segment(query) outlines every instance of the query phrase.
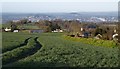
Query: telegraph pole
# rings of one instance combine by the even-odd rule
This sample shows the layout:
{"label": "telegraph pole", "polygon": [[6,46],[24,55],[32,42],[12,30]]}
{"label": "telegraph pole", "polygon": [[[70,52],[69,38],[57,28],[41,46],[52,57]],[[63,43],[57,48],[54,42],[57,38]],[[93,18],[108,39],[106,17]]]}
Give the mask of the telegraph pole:
{"label": "telegraph pole", "polygon": [[120,44],[120,1],[118,4],[118,41]]}

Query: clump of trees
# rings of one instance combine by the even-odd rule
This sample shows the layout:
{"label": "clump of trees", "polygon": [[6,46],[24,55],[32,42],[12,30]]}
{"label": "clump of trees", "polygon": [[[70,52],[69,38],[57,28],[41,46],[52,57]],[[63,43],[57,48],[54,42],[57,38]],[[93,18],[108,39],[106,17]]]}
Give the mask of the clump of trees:
{"label": "clump of trees", "polygon": [[35,23],[38,27],[47,31],[48,32],[49,32],[53,31],[57,29],[61,29],[67,32],[69,32],[73,34],[77,32],[80,32],[80,28],[81,26],[79,21],[73,20],[69,20],[71,21],[67,20],[63,21],[64,20],[57,19],[55,20],[50,20],[52,21],[44,20],[40,20],[40,21]]}
{"label": "clump of trees", "polygon": [[111,40],[112,40],[112,35],[114,34],[114,30],[109,28],[110,27],[105,28],[101,27],[103,28],[98,28],[95,30],[95,34],[93,35],[97,36],[99,34],[103,36],[102,39]]}
{"label": "clump of trees", "polygon": [[11,32],[13,32],[13,31],[18,29],[16,24],[11,24]]}
{"label": "clump of trees", "polygon": [[61,28],[58,23],[53,23],[55,22],[45,20],[41,20],[41,21],[35,23],[40,29],[44,29],[46,32],[50,32],[56,30],[57,29],[61,29]]}

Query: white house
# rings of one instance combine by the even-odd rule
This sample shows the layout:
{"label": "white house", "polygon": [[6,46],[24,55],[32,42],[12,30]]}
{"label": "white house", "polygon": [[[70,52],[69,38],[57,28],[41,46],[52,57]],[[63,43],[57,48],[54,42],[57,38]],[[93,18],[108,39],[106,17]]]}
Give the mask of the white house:
{"label": "white house", "polygon": [[118,34],[115,34],[111,37],[113,37],[113,40],[118,40],[117,36],[118,38]]}
{"label": "white house", "polygon": [[11,31],[11,29],[7,28],[5,28],[6,33],[7,32]]}
{"label": "white house", "polygon": [[61,32],[63,32],[63,30],[58,31]]}
{"label": "white house", "polygon": [[115,28],[114,33],[116,33],[117,32]]}
{"label": "white house", "polygon": [[63,32],[63,30],[57,29],[53,31],[51,32]]}
{"label": "white house", "polygon": [[12,32],[19,32],[19,30],[15,30]]}
{"label": "white house", "polygon": [[59,32],[55,30],[53,31],[51,32]]}
{"label": "white house", "polygon": [[101,36],[103,35],[99,34],[95,37],[93,38],[97,39],[101,39],[103,37]]}
{"label": "white house", "polygon": [[83,28],[81,28],[81,31],[83,31]]}

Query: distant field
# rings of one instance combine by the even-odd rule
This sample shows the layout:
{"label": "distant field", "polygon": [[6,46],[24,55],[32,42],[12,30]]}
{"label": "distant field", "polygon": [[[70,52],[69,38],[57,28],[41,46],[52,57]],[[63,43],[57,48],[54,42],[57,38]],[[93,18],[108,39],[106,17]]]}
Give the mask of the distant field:
{"label": "distant field", "polygon": [[27,29],[38,29],[40,28],[32,24],[25,24],[21,26],[18,26],[18,28],[22,28],[20,27]]}
{"label": "distant field", "polygon": [[[4,51],[3,56],[3,67],[77,67],[75,66],[82,67],[116,67],[119,65],[118,58],[118,51],[119,51],[118,47],[113,47],[115,48],[110,47],[94,46],[90,44],[88,44],[81,42],[77,41],[69,40],[64,39],[62,35],[64,34],[60,33],[44,33],[38,34],[20,33],[3,33],[3,39],[2,44],[3,42],[2,48],[3,46],[2,50]],[[8,50],[9,48],[9,52]]]}
{"label": "distant field", "polygon": [[5,27],[10,28],[10,24],[8,23],[4,24],[1,24],[2,27],[7,28]]}
{"label": "distant field", "polygon": [[[25,24],[21,25],[17,25],[17,28],[21,28],[28,29],[39,29],[39,27],[33,24]],[[7,28],[5,27],[10,28],[11,24],[9,23],[5,23],[7,24],[0,24],[1,29],[2,27]]]}

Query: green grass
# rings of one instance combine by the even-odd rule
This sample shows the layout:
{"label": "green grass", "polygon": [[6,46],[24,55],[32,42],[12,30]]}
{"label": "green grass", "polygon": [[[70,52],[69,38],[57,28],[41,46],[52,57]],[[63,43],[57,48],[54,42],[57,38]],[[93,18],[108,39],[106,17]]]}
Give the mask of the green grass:
{"label": "green grass", "polygon": [[119,63],[118,60],[119,60],[118,57],[118,51],[119,51],[118,47],[113,48],[111,47],[94,46],[90,44],[87,44],[80,42],[73,41],[64,39],[63,37],[62,39],[62,34],[54,33],[44,33],[42,34],[32,34],[32,36],[37,36],[39,37],[38,40],[42,46],[41,49],[40,49],[34,54],[30,56],[24,58],[12,63],[5,65],[3,66],[6,67],[62,67],[66,66],[73,67],[79,66],[77,67],[117,67]]}
{"label": "green grass", "polygon": [[26,33],[13,33],[9,32],[5,33],[6,32],[2,33],[2,52],[5,52],[17,47],[18,46],[23,43],[24,43],[25,39],[29,38],[29,37],[33,36],[33,35]]}
{"label": "green grass", "polygon": [[14,49],[14,50],[3,53],[3,60],[2,58],[3,64],[8,64],[6,63],[12,62],[24,57],[25,56],[30,55],[28,54],[38,48],[36,45],[37,45],[36,41],[34,39],[36,38],[31,38],[28,43],[27,45]]}

